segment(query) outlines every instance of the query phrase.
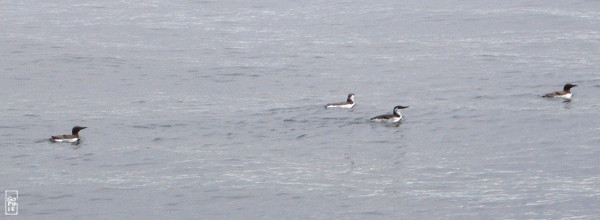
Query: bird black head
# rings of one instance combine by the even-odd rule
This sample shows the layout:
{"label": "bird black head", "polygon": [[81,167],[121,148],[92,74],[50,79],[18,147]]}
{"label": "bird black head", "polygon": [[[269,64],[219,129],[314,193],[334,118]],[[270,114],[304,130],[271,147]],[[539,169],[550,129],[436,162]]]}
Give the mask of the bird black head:
{"label": "bird black head", "polygon": [[72,133],[74,135],[78,134],[79,131],[83,129],[88,128],[86,127],[75,126],[74,128],[73,126]]}
{"label": "bird black head", "polygon": [[354,100],[354,96],[355,94],[354,93],[350,93],[349,95],[348,93],[347,101],[349,102],[353,102]]}
{"label": "bird black head", "polygon": [[568,83],[567,85],[566,83],[563,90],[566,91],[568,91],[572,88],[576,86],[578,86],[573,84]]}
{"label": "bird black head", "polygon": [[404,109],[410,107],[408,106],[403,106],[397,105],[399,106],[395,106],[394,110],[399,109]]}

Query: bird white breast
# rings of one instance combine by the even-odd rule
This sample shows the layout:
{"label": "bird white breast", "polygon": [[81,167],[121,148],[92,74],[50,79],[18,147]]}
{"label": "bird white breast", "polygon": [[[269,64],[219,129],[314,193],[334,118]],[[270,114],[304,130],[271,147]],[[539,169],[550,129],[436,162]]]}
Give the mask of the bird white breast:
{"label": "bird white breast", "polygon": [[68,142],[72,143],[77,141],[80,139],[78,138],[64,139],[64,138],[62,139],[53,139],[53,141],[58,142]]}
{"label": "bird white breast", "polygon": [[354,103],[350,104],[336,105],[328,105],[325,107],[330,108],[352,108],[354,105]]}
{"label": "bird white breast", "polygon": [[386,118],[376,118],[372,119],[372,121],[377,122],[383,122],[394,123],[400,121],[402,118],[402,116],[398,117],[393,117],[385,119]]}
{"label": "bird white breast", "polygon": [[572,95],[572,93],[567,93],[567,94],[559,96],[555,96],[557,97],[566,98],[566,99],[570,99]]}

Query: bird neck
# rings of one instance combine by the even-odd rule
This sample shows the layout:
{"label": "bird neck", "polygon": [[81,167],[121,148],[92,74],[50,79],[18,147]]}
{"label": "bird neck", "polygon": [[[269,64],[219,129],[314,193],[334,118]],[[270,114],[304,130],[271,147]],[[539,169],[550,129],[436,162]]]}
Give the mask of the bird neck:
{"label": "bird neck", "polygon": [[402,116],[401,112],[398,108],[398,110],[394,111],[394,115],[399,117]]}

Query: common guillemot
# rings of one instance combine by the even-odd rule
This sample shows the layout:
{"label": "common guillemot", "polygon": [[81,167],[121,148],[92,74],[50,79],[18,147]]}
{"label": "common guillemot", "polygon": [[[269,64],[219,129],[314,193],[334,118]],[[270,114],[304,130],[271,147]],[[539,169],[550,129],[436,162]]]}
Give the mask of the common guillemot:
{"label": "common guillemot", "polygon": [[355,104],[354,99],[354,95],[353,93],[349,93],[346,102],[332,103],[326,105],[326,108],[352,108]]}
{"label": "common guillemot", "polygon": [[380,121],[394,123],[400,121],[403,117],[401,113],[400,109],[404,109],[410,107],[408,106],[395,106],[393,110],[393,114],[389,114],[381,115],[374,117],[369,120],[374,121]]}
{"label": "common guillemot", "polygon": [[561,98],[570,99],[572,95],[570,89],[578,85],[576,85],[568,83],[569,84],[564,85],[563,91],[557,91],[543,95],[543,97],[550,98]]}
{"label": "common guillemot", "polygon": [[70,143],[76,142],[80,140],[78,133],[81,130],[86,128],[87,127],[74,126],[72,130],[72,134],[70,135],[61,135],[51,136],[50,141],[55,142],[72,142]]}

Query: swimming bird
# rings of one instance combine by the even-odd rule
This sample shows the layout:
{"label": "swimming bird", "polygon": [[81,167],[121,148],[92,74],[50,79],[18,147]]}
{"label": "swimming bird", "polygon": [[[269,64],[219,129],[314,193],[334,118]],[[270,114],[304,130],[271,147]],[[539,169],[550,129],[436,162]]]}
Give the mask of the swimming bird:
{"label": "swimming bird", "polygon": [[326,108],[352,108],[355,104],[354,99],[354,95],[353,93],[349,93],[346,102],[332,103],[326,105]]}
{"label": "swimming bird", "polygon": [[55,142],[72,142],[70,143],[76,142],[80,140],[78,133],[81,130],[87,128],[87,127],[74,126],[72,130],[72,134],[70,135],[61,135],[51,136],[50,141]]}
{"label": "swimming bird", "polygon": [[570,99],[572,95],[572,92],[569,90],[572,88],[578,85],[576,85],[568,83],[569,84],[564,85],[563,91],[557,91],[543,95],[542,97],[551,98],[555,98],[559,97],[561,98]]}
{"label": "swimming bird", "polygon": [[403,117],[401,113],[400,109],[404,109],[410,107],[408,106],[403,106],[397,105],[399,106],[395,106],[393,110],[393,114],[386,114],[377,116],[370,119],[372,121],[379,121],[388,122],[392,123],[399,122]]}

